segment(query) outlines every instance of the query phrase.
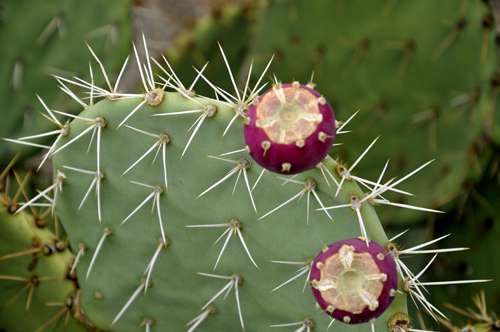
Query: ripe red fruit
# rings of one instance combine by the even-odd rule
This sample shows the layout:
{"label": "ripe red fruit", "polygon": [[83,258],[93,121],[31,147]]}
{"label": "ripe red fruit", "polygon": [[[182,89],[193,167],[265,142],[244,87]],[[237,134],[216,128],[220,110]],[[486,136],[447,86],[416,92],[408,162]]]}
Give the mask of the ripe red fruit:
{"label": "ripe red fruit", "polygon": [[277,84],[257,99],[247,112],[244,131],[246,143],[254,160],[265,169],[282,174],[296,174],[313,168],[325,158],[333,144],[336,133],[335,118],[331,107],[317,91],[307,86],[306,87],[296,82],[288,84]]}
{"label": "ripe red fruit", "polygon": [[329,315],[335,319],[345,323],[353,324],[364,323],[379,316],[387,309],[394,299],[397,293],[398,281],[397,267],[393,259],[383,247],[374,242],[370,242],[368,248],[364,239],[354,238],[334,243],[322,250],[314,261],[311,271],[310,280],[312,291],[320,307]]}

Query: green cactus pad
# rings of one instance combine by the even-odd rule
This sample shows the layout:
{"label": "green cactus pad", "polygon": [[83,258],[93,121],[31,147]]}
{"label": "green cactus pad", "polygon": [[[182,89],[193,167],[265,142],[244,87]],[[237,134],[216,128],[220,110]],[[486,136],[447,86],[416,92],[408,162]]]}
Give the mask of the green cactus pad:
{"label": "green cactus pad", "polygon": [[[244,148],[243,120],[238,118],[225,137],[220,136],[235,113],[229,106],[213,102],[219,110],[214,117],[205,119],[182,159],[181,155],[191,134],[185,134],[199,115],[192,114],[151,117],[155,114],[192,110],[200,107],[176,93],[165,93],[164,101],[157,107],[143,105],[126,124],[152,134],[167,133],[172,140],[165,146],[168,187],[159,197],[162,223],[169,245],[161,249],[151,274],[152,287],[148,288],[146,297],[142,291],[116,323],[110,326],[132,294],[140,288],[144,272],[159,247],[160,230],[157,207],[152,211],[153,198],[120,226],[123,221],[152,193],[152,189],[129,182],[133,181],[152,186],[159,184],[165,189],[161,148],[155,163],[151,165],[155,151],[122,176],[120,176],[159,140],[126,127],[114,128],[139,104],[137,100],[102,101],[79,115],[86,118],[104,117],[109,125],[101,131],[100,166],[105,175],[101,183],[102,225],[97,218],[97,200],[92,192],[77,215],[77,209],[92,180],[92,176],[63,168],[67,166],[93,171],[97,168],[95,140],[87,156],[90,133],[54,155],[54,169],[63,171],[67,176],[56,204],[73,249],[82,240],[89,249],[77,269],[82,293],[82,306],[91,322],[101,329],[123,331],[140,331],[139,326],[144,317],[153,318],[155,328],[183,330],[189,321],[199,315],[200,309],[230,281],[194,274],[198,272],[226,276],[236,273],[243,277],[239,289],[239,299],[246,331],[259,331],[270,325],[302,321],[305,317],[313,317],[318,327],[326,328],[330,321],[326,315],[317,315],[314,298],[309,291],[302,294],[306,275],[273,292],[268,292],[294,276],[297,266],[272,263],[268,260],[305,262],[316,255],[322,244],[362,235],[357,217],[351,208],[336,209],[329,212],[335,223],[323,211],[310,211],[309,228],[306,224],[308,194],[260,220],[255,221],[302,191],[304,184],[290,182],[280,188],[283,181],[265,173],[252,193],[259,216],[255,213],[243,173],[232,196],[237,173],[208,192],[203,193],[236,167],[236,161],[242,157],[250,158],[246,152],[223,156],[235,163],[207,157]],[[240,330],[241,326],[233,289],[224,302],[220,297],[212,303],[218,312],[205,318],[199,330]],[[346,183],[335,201],[336,186],[329,188],[319,168],[296,176],[293,181],[304,181],[312,177],[317,183],[316,191],[324,206],[346,204],[349,193],[363,194],[354,183]],[[213,243],[230,227],[189,228],[181,226],[225,224],[236,218],[242,223],[241,233],[257,269],[243,247],[239,237],[231,235],[215,271],[213,271],[227,234],[212,248]],[[364,202],[361,212],[370,239],[384,245],[388,241],[372,206]],[[377,322],[377,329],[382,329],[393,312],[407,311],[404,296],[399,297]],[[88,120],[72,120],[72,133],[59,144],[64,144],[88,127]],[[98,243],[103,237],[103,229],[110,226],[114,233],[106,236],[87,280],[86,275]],[[263,169],[253,162],[247,172],[250,187],[254,184]],[[330,159],[323,164],[340,181],[335,172],[335,162]],[[311,192],[310,210],[321,207]],[[96,300],[94,291],[102,292],[102,299]],[[207,105],[209,101],[197,98],[198,103]]]}

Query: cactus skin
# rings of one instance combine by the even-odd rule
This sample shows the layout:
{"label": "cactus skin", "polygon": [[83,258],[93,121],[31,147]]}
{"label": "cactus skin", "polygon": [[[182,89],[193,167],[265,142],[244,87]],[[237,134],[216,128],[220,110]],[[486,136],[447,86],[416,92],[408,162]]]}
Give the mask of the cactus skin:
{"label": "cactus skin", "polygon": [[[49,131],[54,125],[37,113],[43,110],[36,93],[53,109],[68,111],[78,111],[79,106],[58,88],[50,74],[61,75],[61,70],[89,80],[89,68],[80,65],[89,61],[84,40],[92,44],[97,55],[110,54],[115,55],[103,57],[103,64],[109,70],[118,71],[123,63],[123,59],[130,50],[130,34],[127,28],[129,19],[128,8],[131,0],[109,1],[98,1],[90,5],[84,2],[60,0],[41,3],[23,0],[14,2],[3,2],[0,35],[0,47],[2,51],[2,60],[0,64],[0,98],[3,104],[0,125],[0,137],[12,139]],[[5,158],[0,161],[2,165],[13,157],[15,151],[23,150],[22,160],[28,157],[39,149],[0,140],[0,151]],[[90,33],[107,25],[114,28],[117,33],[114,46],[108,39],[106,34],[100,35]],[[22,83],[17,89],[12,85],[13,74],[16,62],[22,73]],[[41,34],[50,24],[54,25],[57,19],[61,20],[61,36],[57,29],[48,29],[46,34]],[[97,85],[104,83],[103,77],[96,75],[100,70],[98,66],[92,66]],[[32,141],[41,144],[51,141],[50,136]]]}

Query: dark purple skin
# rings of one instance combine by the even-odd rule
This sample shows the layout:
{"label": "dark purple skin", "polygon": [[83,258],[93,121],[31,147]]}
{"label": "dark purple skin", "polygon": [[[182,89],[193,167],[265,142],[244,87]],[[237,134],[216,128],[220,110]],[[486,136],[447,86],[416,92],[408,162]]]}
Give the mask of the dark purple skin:
{"label": "dark purple skin", "polygon": [[[369,249],[366,245],[365,241],[358,238],[354,238],[344,240],[331,244],[326,252],[321,251],[316,258],[311,269],[310,280],[320,280],[321,276],[321,271],[315,266],[319,262],[324,263],[327,258],[336,254],[344,244],[354,246],[356,253],[366,252],[370,253],[379,268],[380,272],[387,275],[387,279],[384,283],[383,289],[378,299],[379,303],[379,307],[372,312],[367,306],[360,314],[354,314],[345,310],[336,309],[331,313],[325,310],[330,304],[325,301],[321,295],[320,291],[311,286],[312,291],[320,307],[329,315],[342,323],[345,316],[349,316],[351,320],[348,324],[355,324],[364,323],[380,316],[391,304],[395,297],[389,295],[391,289],[397,290],[398,286],[398,277],[397,268],[393,258],[390,255],[382,246],[372,241],[369,244]],[[381,262],[376,256],[381,252],[386,258]]]}
{"label": "dark purple skin", "polygon": [[[263,141],[270,141],[263,128],[259,128],[255,125],[257,105],[252,105],[249,109],[247,115],[250,119],[250,123],[244,126],[244,133],[247,146],[250,148],[250,154],[257,163],[264,168],[273,172],[281,174],[288,175],[300,173],[316,167],[326,157],[332,146],[336,135],[335,117],[331,107],[326,101],[325,105],[318,104],[319,110],[323,117],[323,121],[319,124],[314,132],[305,141],[305,146],[301,147],[297,147],[295,143],[286,145],[272,142],[264,157],[264,150],[261,145]],[[300,89],[306,89],[319,99],[322,95],[315,90],[304,85],[300,85]],[[329,135],[324,142],[318,141],[318,135],[321,131]],[[289,172],[286,171],[282,172],[282,164],[286,162],[291,163],[291,168]],[[272,91],[272,88],[258,98],[259,102],[268,93]],[[290,83],[281,85],[284,88],[294,85]]]}

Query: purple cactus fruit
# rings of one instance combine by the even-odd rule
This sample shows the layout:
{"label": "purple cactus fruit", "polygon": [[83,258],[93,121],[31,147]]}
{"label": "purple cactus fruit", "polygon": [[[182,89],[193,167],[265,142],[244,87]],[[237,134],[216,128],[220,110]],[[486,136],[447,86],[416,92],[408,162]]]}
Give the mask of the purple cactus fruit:
{"label": "purple cactus fruit", "polygon": [[396,265],[393,259],[385,249],[375,242],[370,242],[368,248],[364,239],[354,238],[334,243],[322,250],[316,258],[311,269],[310,282],[313,293],[320,307],[329,315],[335,319],[345,323],[353,324],[364,323],[378,317],[387,309],[394,299],[397,293],[398,283],[398,275]]}
{"label": "purple cactus fruit", "polygon": [[296,174],[313,168],[324,159],[330,150],[334,141],[336,133],[335,118],[331,107],[324,98],[316,90],[295,82],[287,84],[278,83],[257,99],[249,109],[246,116],[244,132],[246,143],[254,160],[265,169],[282,174]]}

